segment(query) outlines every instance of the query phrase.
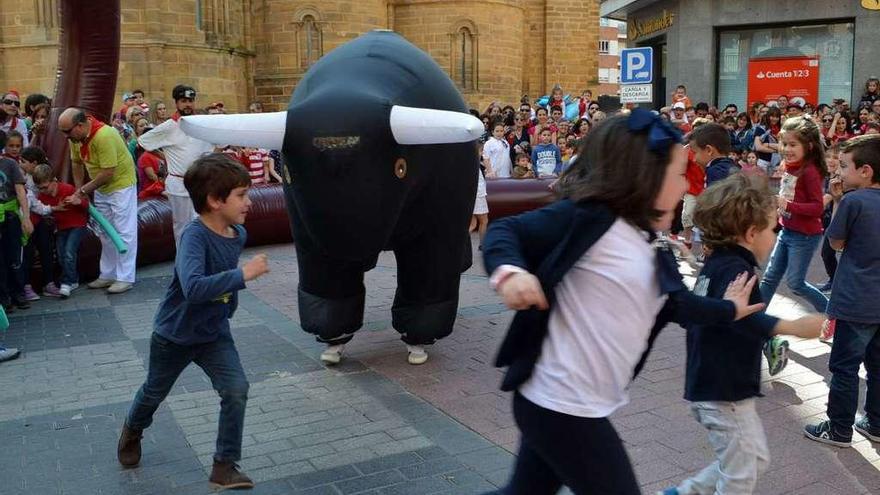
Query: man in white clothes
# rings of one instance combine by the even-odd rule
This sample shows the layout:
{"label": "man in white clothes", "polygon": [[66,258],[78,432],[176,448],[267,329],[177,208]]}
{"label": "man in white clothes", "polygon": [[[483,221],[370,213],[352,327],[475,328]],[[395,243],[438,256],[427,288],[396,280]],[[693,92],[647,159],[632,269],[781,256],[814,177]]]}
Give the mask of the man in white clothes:
{"label": "man in white clothes", "polygon": [[168,175],[165,182],[165,188],[172,212],[174,240],[177,247],[183,228],[197,216],[183,182],[184,175],[194,160],[205,154],[213,151],[213,145],[204,141],[190,137],[180,130],[178,122],[179,117],[193,115],[196,92],[191,86],[177,85],[171,91],[177,110],[172,117],[138,138],[139,144],[146,150],[153,151],[161,148],[164,153],[168,168]]}

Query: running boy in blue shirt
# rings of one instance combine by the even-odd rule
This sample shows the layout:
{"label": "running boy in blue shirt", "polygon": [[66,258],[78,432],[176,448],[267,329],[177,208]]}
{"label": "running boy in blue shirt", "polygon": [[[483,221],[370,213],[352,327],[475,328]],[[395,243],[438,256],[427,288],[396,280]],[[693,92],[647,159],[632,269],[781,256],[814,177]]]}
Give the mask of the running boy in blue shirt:
{"label": "running boy in blue shirt", "polygon": [[[709,440],[718,458],[693,477],[683,481],[679,486],[662,491],[659,495],[695,495],[712,493],[718,495],[746,495],[752,493],[758,476],[769,464],[769,451],[761,420],[756,411],[755,399],[760,396],[762,346],[772,335],[783,334],[809,338],[817,337],[825,320],[823,315],[806,316],[793,321],[781,320],[759,312],[731,324],[692,325],[687,328],[687,355],[685,395],[697,420],[708,429]],[[777,204],[765,181],[757,177],[736,174],[717,183],[702,193],[697,200],[694,219],[703,234],[703,243],[712,249],[693,289],[697,295],[721,299],[730,283],[743,271],[752,276],[759,264],[767,261],[776,242]],[[762,303],[760,292],[755,286],[749,304]]]}
{"label": "running boy in blue shirt", "polygon": [[237,264],[247,236],[243,225],[251,203],[247,193],[251,182],[247,169],[227,155],[216,153],[197,159],[184,176],[184,184],[199,216],[188,225],[182,233],[175,262],[174,276],[155,318],[150,348],[148,377],[135,397],[122,431],[118,446],[118,460],[124,467],[135,467],[140,461],[142,431],[151,425],[153,415],[183,370],[193,362],[205,371],[221,398],[217,446],[209,482],[217,488],[252,488],[254,484],[246,475],[238,471],[235,463],[240,459],[245,411],[249,386],[230,331],[229,321],[237,307],[237,292],[245,288],[245,283],[269,272],[266,254],[259,254],[239,268]]}
{"label": "running boy in blue shirt", "polygon": [[[832,179],[829,188],[834,206],[832,220],[826,232],[828,242],[832,248],[842,253],[832,284],[831,298],[827,310],[829,318],[837,319],[829,365],[832,375],[827,407],[828,420],[806,426],[804,432],[806,438],[839,447],[850,447],[853,428],[871,441],[880,442],[880,303],[880,180],[880,135],[863,135],[841,143],[839,171],[839,178]],[[856,421],[859,392],[859,369],[863,362],[867,373],[867,390],[865,398],[865,415]]]}

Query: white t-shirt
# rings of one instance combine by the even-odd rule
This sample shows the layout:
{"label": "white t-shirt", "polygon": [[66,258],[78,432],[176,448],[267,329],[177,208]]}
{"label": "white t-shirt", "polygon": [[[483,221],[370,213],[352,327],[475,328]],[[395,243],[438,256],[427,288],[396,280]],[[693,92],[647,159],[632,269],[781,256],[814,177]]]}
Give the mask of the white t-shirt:
{"label": "white t-shirt", "polygon": [[530,379],[520,387],[519,392],[532,402],[547,409],[579,417],[601,418],[608,416],[628,402],[628,389],[635,367],[646,348],[651,329],[666,297],[660,293],[654,250],[648,242],[645,233],[619,218],[606,233],[568,271],[555,289],[556,303],[551,311],[547,336]]}
{"label": "white t-shirt", "polygon": [[511,174],[512,165],[510,157],[510,149],[507,142],[491,137],[485,144],[483,150],[483,154],[489,159],[494,173],[497,178],[509,178]]}
{"label": "white t-shirt", "polygon": [[169,119],[138,138],[138,142],[145,150],[152,151],[161,148],[165,155],[168,172],[165,183],[165,191],[169,194],[177,196],[189,196],[183,184],[183,176],[194,161],[203,155],[212,152],[214,148],[212,144],[189,136],[180,129],[178,122],[173,119]]}

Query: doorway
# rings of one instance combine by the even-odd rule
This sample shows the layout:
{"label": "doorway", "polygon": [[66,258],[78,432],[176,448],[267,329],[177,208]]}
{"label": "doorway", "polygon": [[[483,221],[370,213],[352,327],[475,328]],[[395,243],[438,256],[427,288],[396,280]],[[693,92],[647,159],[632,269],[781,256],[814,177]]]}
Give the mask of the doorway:
{"label": "doorway", "polygon": [[649,47],[653,48],[653,57],[652,64],[654,72],[652,86],[652,92],[653,102],[649,105],[653,109],[658,110],[667,104],[666,78],[667,62],[668,53],[666,35],[662,35],[638,43],[638,47]]}

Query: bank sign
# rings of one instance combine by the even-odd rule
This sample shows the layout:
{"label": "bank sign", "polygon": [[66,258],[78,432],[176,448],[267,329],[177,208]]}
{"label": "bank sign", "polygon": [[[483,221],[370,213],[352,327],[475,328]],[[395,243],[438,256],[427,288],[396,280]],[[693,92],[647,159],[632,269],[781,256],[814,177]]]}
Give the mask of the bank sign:
{"label": "bank sign", "polygon": [[790,99],[794,97],[802,97],[806,102],[816,105],[818,101],[819,81],[819,57],[781,57],[779,58],[759,58],[750,60],[748,68],[748,104],[758,101],[765,102],[774,101],[781,95],[786,95]]}

